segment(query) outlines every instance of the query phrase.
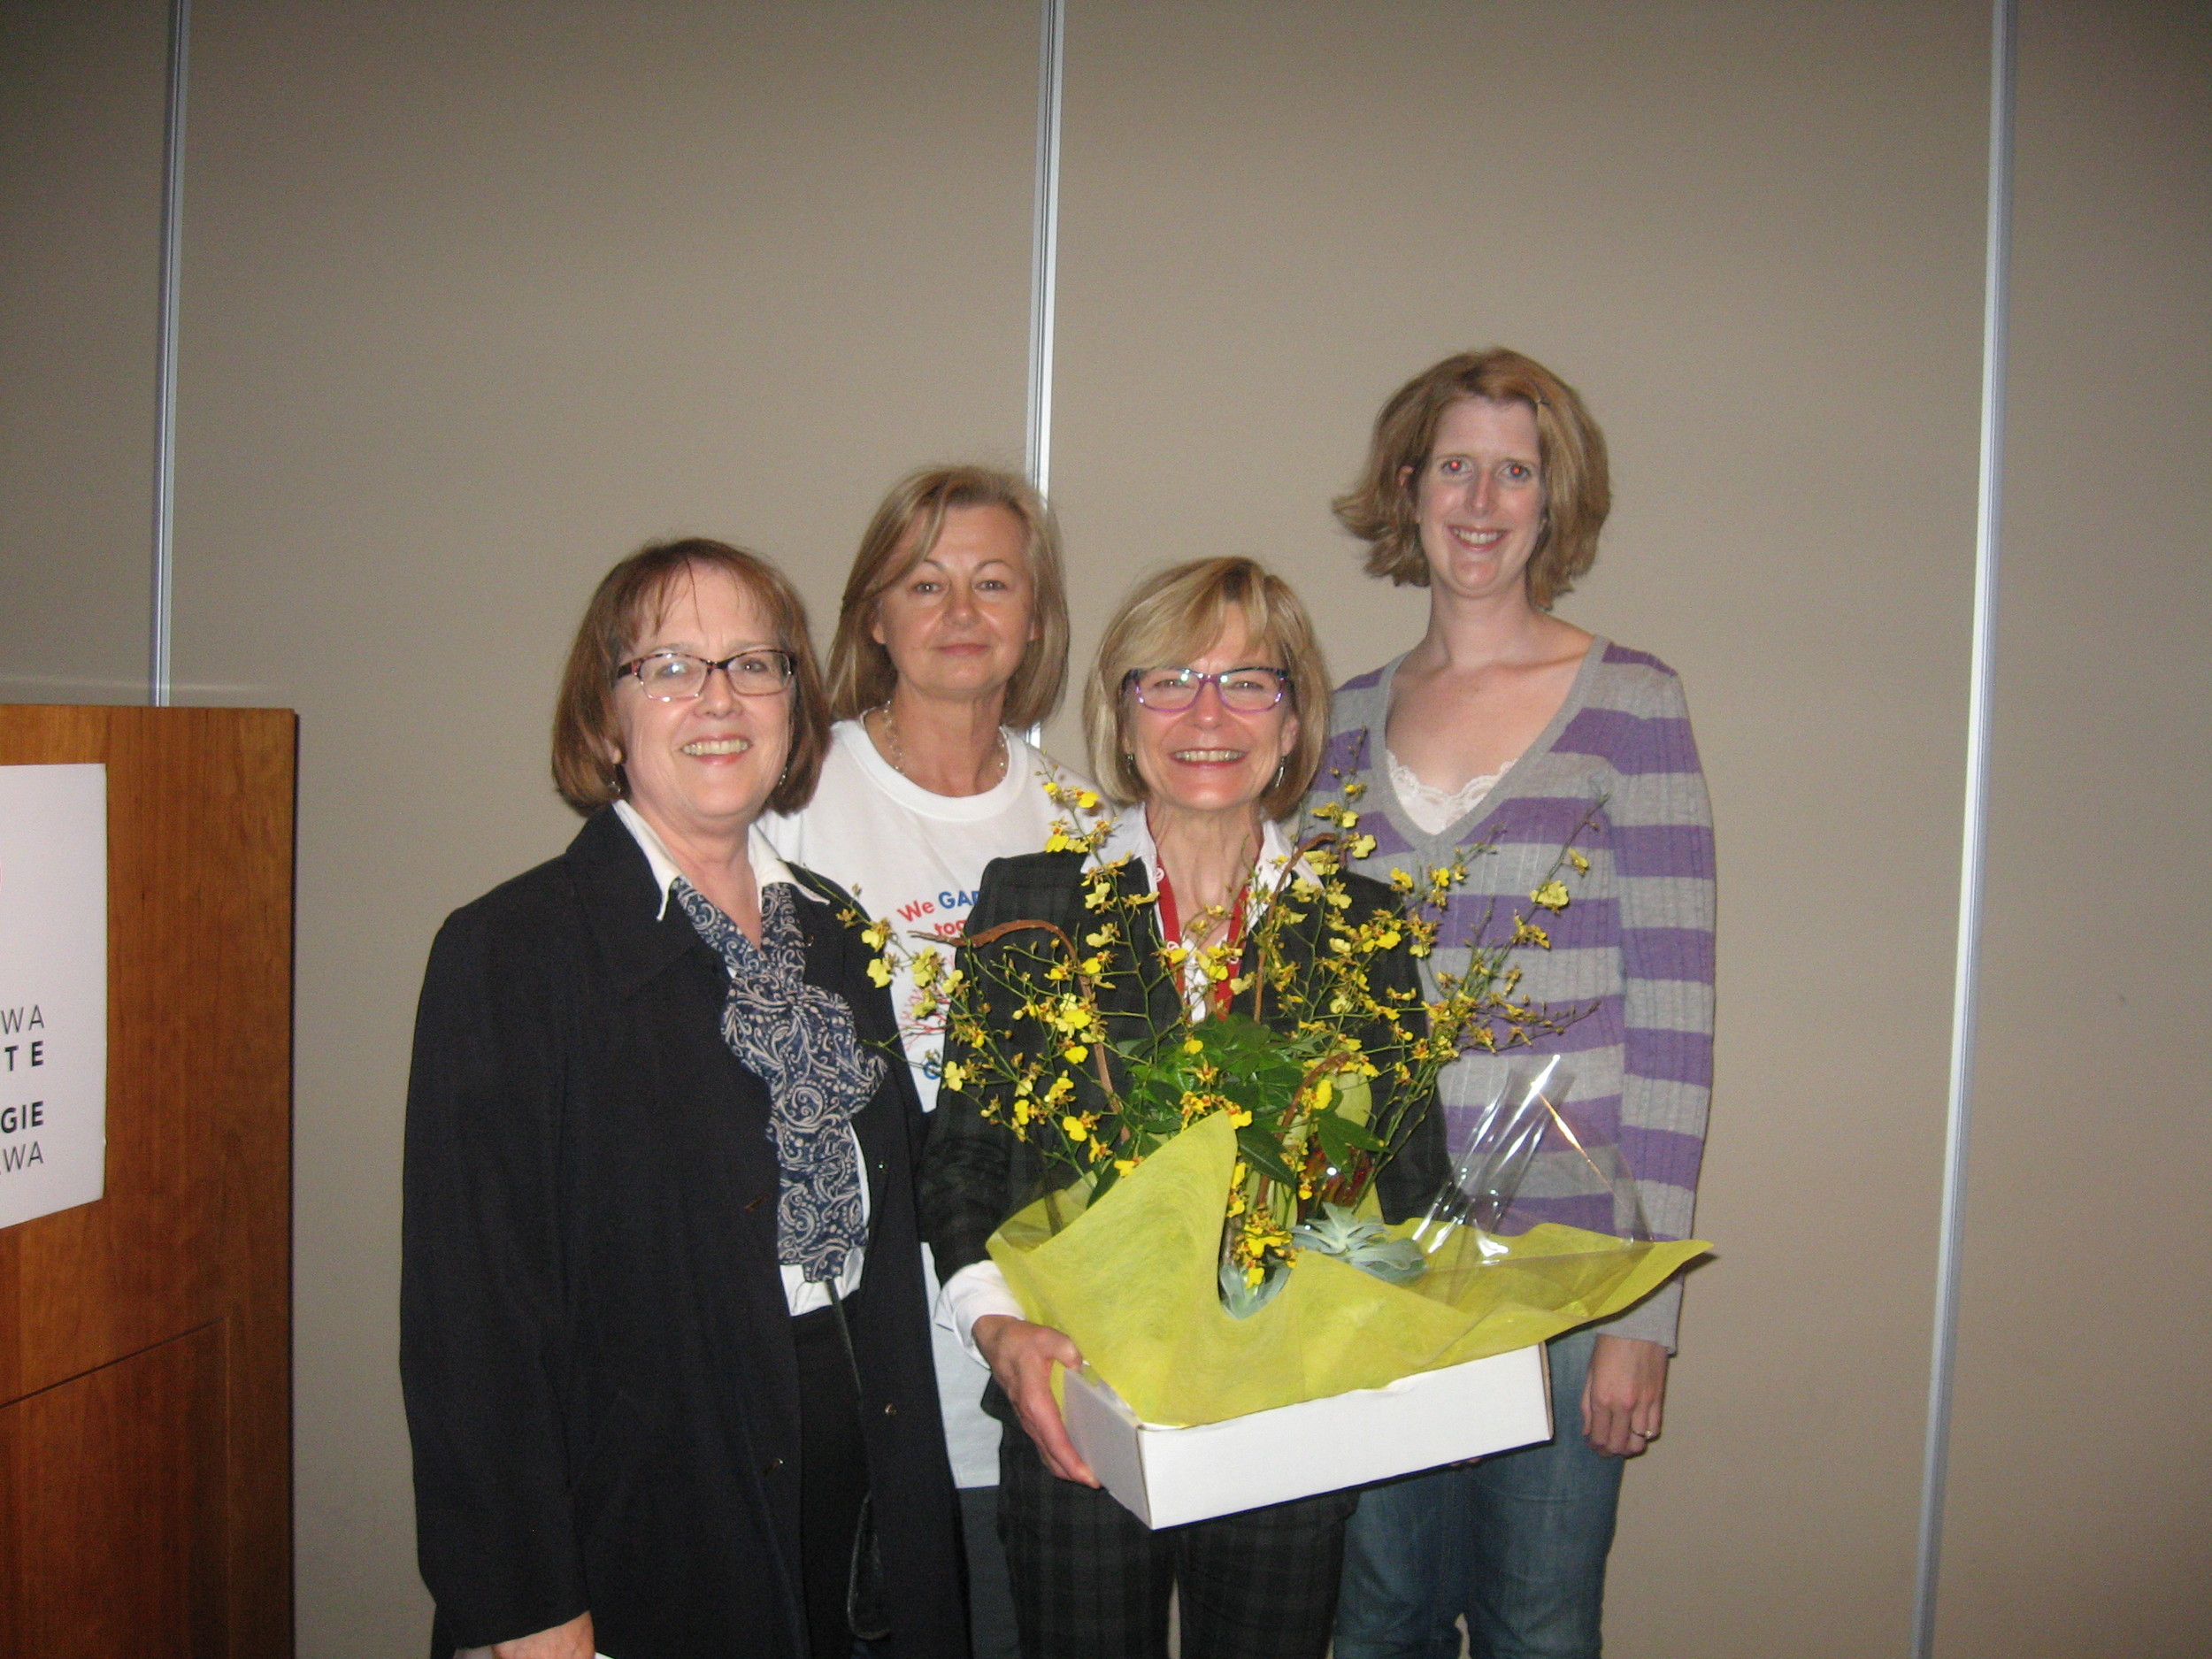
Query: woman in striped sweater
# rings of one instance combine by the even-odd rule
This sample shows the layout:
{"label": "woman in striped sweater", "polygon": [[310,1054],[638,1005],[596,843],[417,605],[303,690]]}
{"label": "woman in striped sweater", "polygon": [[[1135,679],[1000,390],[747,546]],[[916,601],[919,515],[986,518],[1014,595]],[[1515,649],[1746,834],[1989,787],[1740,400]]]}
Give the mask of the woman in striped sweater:
{"label": "woman in striped sweater", "polygon": [[[1376,844],[1361,873],[1425,872],[1479,845],[1448,912],[1431,971],[1454,971],[1485,924],[1509,926],[1572,833],[1589,863],[1565,911],[1544,919],[1553,948],[1517,953],[1522,991],[1540,1006],[1586,1011],[1537,1047],[1563,1054],[1574,1074],[1570,1110],[1612,1133],[1631,1168],[1654,1237],[1688,1236],[1709,1090],[1712,1001],[1713,852],[1709,806],[1678,679],[1659,659],[1596,637],[1550,614],[1552,605],[1592,564],[1610,500],[1603,437],[1571,386],[1520,353],[1498,349],[1449,357],[1406,384],[1383,408],[1359,484],[1335,504],[1340,519],[1368,545],[1367,572],[1430,589],[1429,627],[1411,651],[1339,688],[1314,804],[1348,797]],[[1606,1325],[1571,1333],[1549,1345],[1556,1434],[1550,1444],[1368,1490],[1351,1525],[1335,1648],[1339,1659],[1454,1659],[1464,1613],[1475,1659],[1594,1659],[1622,1464],[1658,1436],[1680,1293],[1677,1282]],[[1455,1153],[1507,1062],[1471,1053],[1446,1072],[1440,1091]]]}

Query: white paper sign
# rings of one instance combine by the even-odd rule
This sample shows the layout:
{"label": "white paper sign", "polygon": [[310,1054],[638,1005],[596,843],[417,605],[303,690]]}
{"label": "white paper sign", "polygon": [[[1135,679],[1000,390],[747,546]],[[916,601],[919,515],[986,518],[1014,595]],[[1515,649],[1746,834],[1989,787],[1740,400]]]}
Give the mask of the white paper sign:
{"label": "white paper sign", "polygon": [[104,1185],[107,1037],[107,831],[105,766],[100,764],[0,766],[0,1228],[99,1199]]}

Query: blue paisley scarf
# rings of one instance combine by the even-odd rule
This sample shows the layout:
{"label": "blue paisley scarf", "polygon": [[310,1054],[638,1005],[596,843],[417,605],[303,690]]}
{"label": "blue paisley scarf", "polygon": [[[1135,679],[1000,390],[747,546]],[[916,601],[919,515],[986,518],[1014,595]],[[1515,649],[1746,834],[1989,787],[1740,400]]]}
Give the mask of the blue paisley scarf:
{"label": "blue paisley scarf", "polygon": [[762,941],[757,947],[724,912],[680,877],[670,889],[691,923],[726,966],[730,987],[720,1025],[730,1053],[767,1085],[771,1102],[770,1132],[781,1171],[777,1218],[780,1260],[799,1268],[806,1281],[835,1280],[864,1236],[858,1158],[849,1124],[883,1080],[885,1060],[860,1046],[848,1004],[838,995],[803,979],[803,938],[790,884],[777,882],[762,888]]}

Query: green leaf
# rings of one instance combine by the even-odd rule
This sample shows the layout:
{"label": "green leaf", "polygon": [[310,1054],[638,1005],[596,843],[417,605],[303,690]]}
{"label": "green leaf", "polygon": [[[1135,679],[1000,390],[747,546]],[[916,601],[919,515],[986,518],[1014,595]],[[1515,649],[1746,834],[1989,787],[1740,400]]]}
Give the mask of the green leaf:
{"label": "green leaf", "polygon": [[1283,1159],[1279,1147],[1271,1136],[1257,1125],[1241,1127],[1237,1133],[1240,1156],[1248,1164],[1271,1179],[1289,1186],[1295,1186],[1297,1178]]}
{"label": "green leaf", "polygon": [[1350,1266],[1393,1284],[1407,1284],[1420,1277],[1427,1267],[1426,1256],[1410,1240],[1388,1238],[1380,1223],[1358,1219],[1351,1210],[1327,1203],[1322,1212],[1292,1230],[1297,1246],[1345,1261]]}
{"label": "green leaf", "polygon": [[1268,1304],[1287,1282],[1288,1270],[1285,1263],[1272,1263],[1257,1287],[1248,1286],[1242,1271],[1226,1263],[1217,1270],[1223,1306],[1233,1318],[1247,1318]]}
{"label": "green leaf", "polygon": [[1340,1169],[1349,1166],[1355,1151],[1379,1154],[1387,1150],[1384,1142],[1363,1126],[1355,1124],[1330,1110],[1315,1115],[1310,1121],[1324,1154],[1332,1164]]}

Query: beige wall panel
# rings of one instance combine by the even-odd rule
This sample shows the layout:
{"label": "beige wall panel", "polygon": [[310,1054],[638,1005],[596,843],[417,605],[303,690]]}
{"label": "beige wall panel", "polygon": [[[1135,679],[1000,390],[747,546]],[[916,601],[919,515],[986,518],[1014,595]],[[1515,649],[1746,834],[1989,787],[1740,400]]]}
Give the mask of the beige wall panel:
{"label": "beige wall panel", "polygon": [[8,702],[139,703],[147,699],[167,6],[148,0],[91,6],[58,0],[7,0],[0,5],[0,691]]}
{"label": "beige wall panel", "polygon": [[432,933],[448,910],[560,849],[576,826],[549,791],[545,741],[557,664],[594,580],[646,538],[695,530],[741,540],[781,559],[824,614],[877,495],[909,465],[952,454],[1021,460],[1035,74],[1034,14],[1026,4],[956,0],[940,4],[271,4],[206,0],[197,10],[187,262],[178,622],[180,699],[287,704],[301,710],[297,1147],[298,1532],[301,1650],[322,1659],[412,1653],[425,1639],[395,1363],[399,1153],[411,1005]]}
{"label": "beige wall panel", "polygon": [[1074,558],[1080,650],[1141,566],[1217,551],[1260,552],[1294,579],[1317,611],[1339,675],[1366,669],[1413,641],[1423,606],[1363,579],[1325,505],[1353,473],[1373,411],[1399,380],[1453,348],[1502,341],[1548,361],[1588,395],[1614,445],[1620,503],[1598,569],[1562,614],[1663,656],[1685,673],[1716,800],[1722,860],[1718,1085],[1700,1227],[1721,1252],[1692,1286],[1667,1439],[1629,1478],[1610,1601],[1609,1652],[1622,1655],[1866,1655],[1906,1647],[1924,1399],[1962,788],[1978,363],[1988,14],[1982,5],[1187,4],[1073,5],[1069,19],[1056,488]]}
{"label": "beige wall panel", "polygon": [[2212,15],[2199,4],[2027,3],[2022,8],[2008,488],[2000,605],[1986,931],[1953,1455],[1937,1651],[1946,1659],[2177,1658],[2206,1652],[2212,1608],[2203,1555],[2212,1527],[2212,1335],[2204,1301],[2212,1276],[2212,1100],[2204,1064],[2212,1017],[2212,893],[2202,872],[2212,857]]}

